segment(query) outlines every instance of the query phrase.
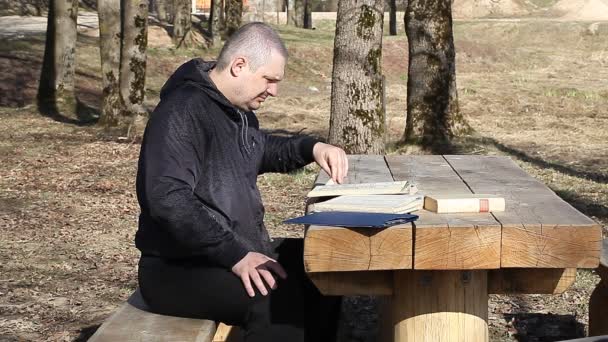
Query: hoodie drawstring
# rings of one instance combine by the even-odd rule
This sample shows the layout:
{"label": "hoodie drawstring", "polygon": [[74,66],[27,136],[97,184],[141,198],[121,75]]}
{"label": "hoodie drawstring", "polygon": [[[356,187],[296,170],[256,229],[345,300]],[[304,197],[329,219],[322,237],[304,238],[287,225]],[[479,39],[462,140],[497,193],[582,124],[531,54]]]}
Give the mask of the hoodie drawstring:
{"label": "hoodie drawstring", "polygon": [[246,152],[251,155],[251,150],[247,147],[249,147],[248,140],[248,119],[245,113],[244,115],[240,110],[237,110],[238,114],[240,115],[241,123],[244,127],[245,128],[241,128],[241,136],[242,142]]}

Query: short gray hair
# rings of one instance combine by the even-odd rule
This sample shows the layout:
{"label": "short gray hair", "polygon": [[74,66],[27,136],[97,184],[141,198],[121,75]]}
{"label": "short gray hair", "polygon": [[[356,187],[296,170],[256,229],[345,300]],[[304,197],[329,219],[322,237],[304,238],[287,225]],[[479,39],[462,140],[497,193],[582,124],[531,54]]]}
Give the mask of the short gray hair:
{"label": "short gray hair", "polygon": [[241,55],[248,58],[251,70],[254,71],[261,66],[267,64],[273,49],[286,59],[288,55],[287,50],[283,42],[275,30],[267,24],[260,22],[251,22],[240,27],[225,43],[217,59],[216,67],[219,71],[226,69],[237,55]]}

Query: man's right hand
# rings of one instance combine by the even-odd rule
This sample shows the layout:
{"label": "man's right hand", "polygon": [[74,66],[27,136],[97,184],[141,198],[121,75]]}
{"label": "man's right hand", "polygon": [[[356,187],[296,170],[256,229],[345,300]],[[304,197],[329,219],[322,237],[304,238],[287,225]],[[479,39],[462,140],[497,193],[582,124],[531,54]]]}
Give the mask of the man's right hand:
{"label": "man's right hand", "polygon": [[253,283],[264,296],[269,293],[264,284],[264,280],[273,290],[277,287],[276,281],[271,272],[271,271],[284,279],[288,276],[282,266],[275,260],[257,252],[248,252],[245,257],[235,264],[232,268],[232,272],[238,276],[242,281],[247,292],[250,297],[254,297],[255,293],[252,284]]}

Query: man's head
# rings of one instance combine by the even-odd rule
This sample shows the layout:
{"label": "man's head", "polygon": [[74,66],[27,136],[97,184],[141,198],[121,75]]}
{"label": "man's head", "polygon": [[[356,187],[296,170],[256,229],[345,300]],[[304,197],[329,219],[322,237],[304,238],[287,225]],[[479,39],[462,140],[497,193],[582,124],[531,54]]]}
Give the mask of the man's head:
{"label": "man's head", "polygon": [[268,96],[276,96],[278,91],[278,83],[284,78],[284,70],[287,59],[287,50],[277,33],[269,25],[259,22],[253,22],[243,26],[231,36],[222,49],[218,57],[216,66],[211,73],[211,77],[220,91],[237,107],[244,110],[256,110]]}

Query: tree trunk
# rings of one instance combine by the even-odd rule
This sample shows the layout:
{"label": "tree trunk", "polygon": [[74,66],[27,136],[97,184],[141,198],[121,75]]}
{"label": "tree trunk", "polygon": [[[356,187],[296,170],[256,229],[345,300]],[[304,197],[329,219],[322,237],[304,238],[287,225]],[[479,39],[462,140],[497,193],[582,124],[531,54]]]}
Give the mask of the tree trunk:
{"label": "tree trunk", "polygon": [[222,38],[224,35],[224,34],[226,27],[226,5],[225,0],[218,0],[221,5],[220,18],[220,31]]}
{"label": "tree trunk", "polygon": [[195,40],[193,36],[191,16],[192,10],[192,5],[191,0],[174,0],[174,5],[173,39],[174,45],[178,48],[188,48],[195,45]]}
{"label": "tree trunk", "polygon": [[296,27],[302,28],[304,27],[305,5],[305,1],[307,0],[294,0],[294,23]]}
{"label": "tree trunk", "polygon": [[384,0],[341,0],[338,6],[333,65],[333,78],[329,142],[343,147],[348,153],[369,154],[383,154],[385,145],[385,129],[386,125],[383,101],[383,83],[381,71],[381,56],[383,21]]}
{"label": "tree trunk", "polygon": [[118,126],[124,119],[122,116],[124,112],[124,107],[120,95],[120,67],[121,45],[121,0],[98,0],[98,7],[99,26],[100,36],[100,50],[103,90],[103,99],[100,119],[100,123],[105,127]]}
{"label": "tree trunk", "polygon": [[156,2],[157,15],[158,19],[161,23],[165,24],[169,22],[168,17],[166,3],[167,0],[155,0]]}
{"label": "tree trunk", "polygon": [[211,0],[211,6],[209,24],[209,30],[211,37],[211,46],[218,47],[221,43],[221,26],[222,28],[221,19],[222,19],[221,12],[223,11],[222,4],[221,0]]}
{"label": "tree trunk", "polygon": [[303,27],[306,29],[312,29],[312,0],[304,0],[304,8],[303,23]]}
{"label": "tree trunk", "polygon": [[389,34],[392,35],[397,35],[397,31],[396,6],[396,0],[388,0],[389,8]]}
{"label": "tree trunk", "polygon": [[75,65],[75,53],[77,34],[77,20],[78,0],[50,0],[44,56],[37,98],[39,109],[49,115],[59,115],[73,119],[77,118],[76,110],[77,106],[74,83]]}
{"label": "tree trunk", "polygon": [[296,19],[295,2],[299,0],[287,0],[287,9],[286,13],[287,17],[287,25],[291,25],[295,26],[296,24]]}
{"label": "tree trunk", "polygon": [[232,35],[241,26],[242,18],[243,5],[242,0],[225,0],[226,19],[225,20],[225,33],[226,39]]}
{"label": "tree trunk", "polygon": [[459,111],[457,97],[455,73],[455,53],[453,39],[451,9],[451,0],[409,0],[405,16],[406,33],[408,38],[409,50],[408,82],[407,87],[407,114],[406,125],[403,141],[410,142],[421,139],[422,146],[433,149],[448,146],[452,137],[467,130],[468,126]]}
{"label": "tree trunk", "polygon": [[148,8],[146,0],[122,0],[123,37],[121,51],[120,76],[120,94],[125,107],[125,113],[130,119],[130,124],[139,117],[145,117],[146,112],[143,106],[145,95],[146,58],[147,38],[147,26]]}

